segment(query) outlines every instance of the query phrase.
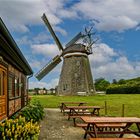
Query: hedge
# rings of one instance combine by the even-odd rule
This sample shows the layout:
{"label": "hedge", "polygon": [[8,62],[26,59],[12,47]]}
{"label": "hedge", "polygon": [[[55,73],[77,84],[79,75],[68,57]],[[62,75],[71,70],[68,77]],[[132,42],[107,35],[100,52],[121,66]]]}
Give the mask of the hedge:
{"label": "hedge", "polygon": [[113,86],[115,87],[110,87],[106,90],[106,94],[140,94],[140,87],[138,86],[126,86],[128,87],[124,86],[125,87],[119,86]]}

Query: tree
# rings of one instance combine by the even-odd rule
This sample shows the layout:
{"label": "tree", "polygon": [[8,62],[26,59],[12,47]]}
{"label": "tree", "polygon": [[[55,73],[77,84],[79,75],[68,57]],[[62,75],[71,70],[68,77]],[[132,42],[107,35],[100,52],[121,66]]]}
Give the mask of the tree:
{"label": "tree", "polygon": [[118,82],[118,84],[125,84],[127,82],[123,79],[120,79]]}
{"label": "tree", "polygon": [[117,80],[115,79],[113,79],[112,83],[115,84],[117,84]]}
{"label": "tree", "polygon": [[39,95],[38,94],[40,93],[37,92],[41,89],[39,88],[34,88],[35,94]]}
{"label": "tree", "polygon": [[107,87],[110,85],[110,82],[101,77],[101,78],[96,79],[95,82],[95,87],[97,91],[106,91]]}

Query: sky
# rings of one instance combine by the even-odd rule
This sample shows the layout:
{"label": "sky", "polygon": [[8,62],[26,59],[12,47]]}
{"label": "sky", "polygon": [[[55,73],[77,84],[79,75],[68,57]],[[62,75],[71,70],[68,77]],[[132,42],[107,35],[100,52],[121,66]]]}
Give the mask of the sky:
{"label": "sky", "polygon": [[[85,26],[92,24],[95,24],[94,28],[96,31],[96,35],[99,39],[93,47],[93,54],[89,55],[90,64],[93,77],[94,80],[98,78],[102,77],[110,81],[110,82],[114,79],[128,79],[138,77],[140,77],[140,7],[140,0],[0,0],[0,15],[23,54],[29,63],[35,74],[54,57],[60,54],[59,50],[52,38],[45,25],[41,17],[45,13],[57,35],[64,47],[66,43],[70,41],[77,33],[84,30]],[[43,88],[54,88],[58,83],[61,70],[63,62],[62,62],[39,82],[34,76],[30,79],[29,84],[29,88],[34,88],[38,87]]]}

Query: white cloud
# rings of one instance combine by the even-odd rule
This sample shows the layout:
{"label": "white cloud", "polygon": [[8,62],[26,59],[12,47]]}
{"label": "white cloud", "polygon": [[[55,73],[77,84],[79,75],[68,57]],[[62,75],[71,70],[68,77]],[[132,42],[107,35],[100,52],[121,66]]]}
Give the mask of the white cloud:
{"label": "white cloud", "polygon": [[21,45],[29,45],[29,47],[32,43],[32,41],[27,37],[29,36],[24,36],[20,37],[20,39],[18,38],[19,39],[15,39],[17,40],[17,44],[20,46]]}
{"label": "white cloud", "polygon": [[40,69],[42,65],[42,61],[32,60],[30,62],[30,66],[33,68]]}
{"label": "white cloud", "polygon": [[17,40],[17,44],[20,46],[21,45],[26,45],[31,46],[33,44],[37,44],[44,43],[51,40],[51,38],[48,34],[47,32],[39,32],[41,33],[36,34],[38,35],[32,36],[28,34],[24,35],[19,38],[15,39]]}
{"label": "white cloud", "polygon": [[0,15],[9,26],[11,29],[16,30],[22,32],[27,32],[29,30],[27,26],[25,25],[29,24],[27,25],[33,24],[33,25],[41,23],[40,17],[45,9],[45,7],[43,1],[11,1],[7,0],[9,1],[0,1]]}
{"label": "white cloud", "polygon": [[85,19],[95,20],[99,21],[96,23],[96,27],[100,30],[107,31],[117,30],[115,31],[121,31],[132,28],[136,27],[140,22],[140,2],[135,0],[106,0],[108,1],[100,0],[83,0],[78,3],[77,3],[73,9],[74,9],[78,12],[85,17]]}
{"label": "white cloud", "polygon": [[114,57],[118,55],[115,51],[106,44],[102,43],[101,44],[97,44],[95,47],[94,49],[93,47],[93,55],[90,55],[89,58],[92,64],[93,62],[95,66],[99,66],[100,65],[105,64],[112,60],[112,57]]}
{"label": "white cloud", "polygon": [[136,31],[139,31],[140,30],[140,26],[139,24],[136,28]]}
{"label": "white cloud", "polygon": [[[19,0],[21,1],[13,0],[5,0],[7,1],[2,0],[1,2],[0,0],[0,15],[8,27],[9,28],[15,31],[24,32],[28,32],[29,30],[30,25],[39,25],[43,24],[41,17],[43,13],[47,13],[46,14],[50,22],[54,27],[62,22],[62,18],[69,18],[76,17],[76,12],[69,10],[65,9],[65,7],[66,1],[64,0],[31,0],[27,1]],[[66,32],[64,29],[59,30],[59,31]],[[64,14],[65,13],[67,14]]]}
{"label": "white cloud", "polygon": [[63,29],[57,26],[58,27],[54,27],[54,30],[59,32],[63,35],[66,36],[67,34],[67,32]]}
{"label": "white cloud", "polygon": [[98,24],[96,26],[97,29],[107,31],[111,31],[116,30],[120,32],[124,30],[125,29],[129,29],[137,26],[138,22],[129,18],[130,17],[124,16],[119,16],[116,18],[117,17],[107,16],[103,18],[102,18]]}
{"label": "white cloud", "polygon": [[30,25],[39,25],[44,23],[41,19],[42,14],[45,13],[53,26],[58,31],[65,35],[66,31],[58,26],[58,24],[62,23],[63,19],[67,18],[68,19],[84,18],[90,20],[96,20],[100,22],[96,23],[96,28],[100,30],[109,31],[115,30],[117,31],[121,31],[132,28],[136,27],[140,22],[140,2],[135,0],[109,0],[105,1],[101,0],[82,0],[72,5],[68,8],[67,6],[68,2],[67,0],[38,0],[32,1],[34,0],[26,1],[9,0],[3,1],[4,0],[0,1],[0,15],[4,20],[10,29],[18,31],[21,32],[28,32],[29,30]]}
{"label": "white cloud", "polygon": [[94,54],[89,56],[90,61],[93,75],[94,77],[94,79],[101,77],[103,77],[111,81],[113,77],[113,79],[121,79],[123,78],[126,79],[130,78],[137,77],[139,76],[140,66],[140,62],[136,62],[136,63],[129,61],[126,56],[122,55],[120,56],[118,52],[115,51],[106,44],[101,43],[103,44],[98,44],[98,47],[95,48],[93,53]]}
{"label": "white cloud", "polygon": [[98,77],[99,76],[101,75],[105,77],[110,80],[113,78],[118,79],[126,78],[130,78],[132,77],[132,73],[136,72],[135,71],[133,67],[128,61],[126,57],[119,57],[118,59],[113,62],[112,60],[112,62],[108,62],[106,65],[102,65],[96,68],[97,72]]}
{"label": "white cloud", "polygon": [[37,36],[33,37],[33,43],[38,43],[36,44],[40,43],[43,43],[48,41],[52,38],[45,32],[40,32]]}
{"label": "white cloud", "polygon": [[53,79],[51,81],[45,82],[40,82],[36,81],[32,82],[29,82],[29,88],[32,89],[39,87],[40,88],[44,88],[44,87],[48,89],[53,88],[55,88],[56,84],[57,86],[58,84],[59,79],[57,78]]}
{"label": "white cloud", "polygon": [[51,57],[51,58],[55,57],[55,56],[60,54],[58,47],[54,44],[41,44],[37,45],[32,45],[31,47],[34,54],[40,54],[45,56],[46,57]]}

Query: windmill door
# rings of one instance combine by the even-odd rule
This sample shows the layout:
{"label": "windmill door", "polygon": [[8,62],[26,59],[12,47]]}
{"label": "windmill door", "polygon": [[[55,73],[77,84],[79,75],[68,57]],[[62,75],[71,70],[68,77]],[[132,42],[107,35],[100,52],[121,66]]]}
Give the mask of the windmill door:
{"label": "windmill door", "polygon": [[7,113],[7,69],[4,67],[0,65],[0,121],[4,119],[5,117],[6,119]]}

